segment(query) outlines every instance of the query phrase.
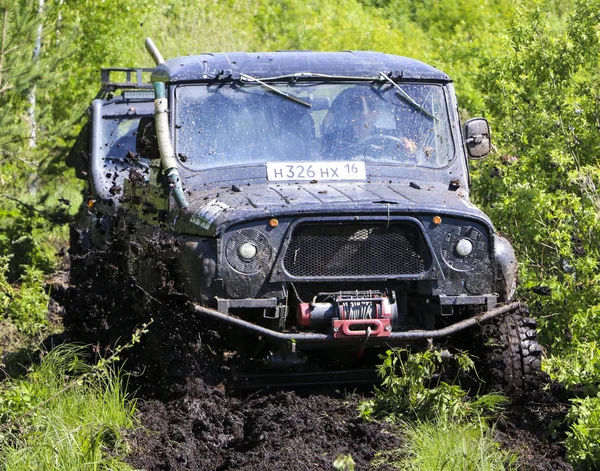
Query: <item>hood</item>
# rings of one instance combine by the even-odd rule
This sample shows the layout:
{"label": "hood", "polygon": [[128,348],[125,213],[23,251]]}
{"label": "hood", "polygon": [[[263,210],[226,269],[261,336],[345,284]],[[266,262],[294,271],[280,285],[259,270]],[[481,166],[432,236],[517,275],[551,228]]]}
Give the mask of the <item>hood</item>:
{"label": "hood", "polygon": [[187,196],[190,204],[184,215],[172,216],[176,231],[181,233],[214,236],[233,224],[260,219],[289,216],[295,217],[332,214],[337,216],[362,214],[367,215],[411,215],[432,213],[474,219],[492,228],[489,218],[469,201],[467,193],[461,189],[453,190],[438,183],[407,182],[390,183],[373,182],[363,183],[271,183],[223,188],[219,190],[195,190]]}

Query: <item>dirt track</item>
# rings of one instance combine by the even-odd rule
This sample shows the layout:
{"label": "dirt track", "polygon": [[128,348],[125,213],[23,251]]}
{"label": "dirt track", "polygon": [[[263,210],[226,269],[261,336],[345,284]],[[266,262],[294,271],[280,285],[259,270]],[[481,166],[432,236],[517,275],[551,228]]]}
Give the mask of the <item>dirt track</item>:
{"label": "dirt track", "polygon": [[244,398],[229,398],[217,389],[205,386],[198,380],[195,393],[173,401],[162,402],[155,400],[142,403],[140,410],[141,422],[151,431],[137,434],[134,441],[135,451],[130,458],[132,465],[149,470],[183,469],[197,470],[306,470],[331,469],[333,461],[339,454],[351,454],[359,469],[369,469],[369,463],[377,451],[392,448],[399,440],[391,434],[388,427],[373,423],[366,423],[357,417],[356,408],[357,397],[344,398],[327,395],[308,395],[303,397],[291,392],[281,392]]}
{"label": "dirt track", "polygon": [[[77,339],[107,345],[118,338],[128,338],[136,325],[143,321],[143,312],[152,312],[154,323],[138,347],[129,353],[128,366],[134,371],[146,372],[130,383],[144,399],[139,402],[139,418],[145,429],[139,429],[129,437],[132,449],[129,459],[134,468],[149,470],[329,470],[338,454],[351,454],[359,470],[372,469],[369,464],[377,452],[396,447],[401,443],[386,425],[365,422],[357,417],[358,396],[346,396],[341,391],[305,390],[301,393],[290,391],[261,391],[243,397],[225,394],[221,379],[226,371],[222,364],[206,368],[215,355],[214,342],[220,339],[214,326],[199,325],[183,306],[184,301],[165,283],[162,290],[144,301],[145,310],[138,310],[142,294],[134,282],[119,276],[118,263],[113,263],[105,257],[120,257],[118,251],[103,254],[104,260],[78,260],[75,272],[81,279],[66,297],[66,324]],[[545,470],[568,470],[573,468],[564,461],[565,448],[551,440],[549,429],[552,422],[563,418],[567,410],[567,396],[556,387],[549,392],[540,390],[523,398],[498,419],[496,426],[497,438],[503,446],[520,454],[524,469]]]}
{"label": "dirt track", "polygon": [[[131,464],[148,471],[155,470],[329,470],[339,454],[351,454],[359,470],[373,469],[369,463],[377,452],[400,446],[400,441],[387,425],[365,422],[357,417],[358,396],[345,396],[335,393],[298,394],[294,392],[284,391],[240,397],[229,397],[219,388],[207,386],[199,379],[190,387],[190,393],[178,399],[163,401],[154,399],[141,402],[139,416],[147,431],[140,430],[130,437],[133,452],[129,459]],[[523,469],[542,470],[572,470],[571,466],[564,461],[564,447],[549,440],[548,428],[553,420],[563,418],[567,406],[549,393],[539,393],[526,398],[526,402],[511,408],[496,422],[496,436],[503,446],[521,455]],[[378,467],[383,470],[392,467]]]}

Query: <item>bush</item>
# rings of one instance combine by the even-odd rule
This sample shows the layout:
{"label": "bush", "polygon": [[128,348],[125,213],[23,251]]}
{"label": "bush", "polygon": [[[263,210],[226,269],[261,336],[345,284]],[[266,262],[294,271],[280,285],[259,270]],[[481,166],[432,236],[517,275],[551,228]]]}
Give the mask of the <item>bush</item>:
{"label": "bush", "polygon": [[538,3],[519,8],[503,39],[503,54],[491,59],[480,75],[481,86],[488,91],[486,103],[496,130],[495,140],[499,149],[498,155],[476,167],[474,194],[502,232],[510,234],[520,261],[520,298],[529,303],[534,313],[538,314],[541,338],[556,353],[569,352],[576,344],[600,337],[599,321],[600,279],[599,271],[600,249],[596,242],[600,237],[599,201],[596,189],[600,183],[598,153],[600,137],[597,131],[597,70],[600,60],[600,36],[590,33],[600,28],[600,20],[596,14],[600,5],[599,1],[578,1],[563,32],[556,32],[545,9]]}
{"label": "bush", "polygon": [[468,392],[455,383],[461,375],[474,371],[474,364],[466,354],[458,355],[457,360],[458,370],[453,382],[449,383],[441,380],[443,369],[443,360],[439,351],[430,350],[420,353],[410,353],[403,349],[391,349],[381,356],[383,362],[380,366],[378,373],[382,380],[381,388],[376,388],[374,399],[363,402],[360,406],[360,413],[363,418],[381,418],[393,422],[410,419],[428,420],[432,419],[453,420],[461,421],[477,416],[483,413],[496,410],[507,402],[507,398],[499,394],[493,393],[482,395],[472,399],[468,397]]}
{"label": "bush", "polygon": [[[500,153],[476,167],[474,194],[500,230],[511,235],[520,263],[519,299],[528,303],[540,326],[540,340],[547,345],[549,353],[544,366],[551,375],[569,387],[582,383],[587,393],[596,394],[600,377],[600,352],[597,341],[600,336],[600,225],[600,199],[598,189],[600,185],[598,87],[598,68],[600,64],[600,0],[578,0],[574,5],[562,28],[558,28],[545,2],[521,3],[501,40],[503,52],[490,59],[479,75],[482,89],[487,90],[486,107],[496,130],[495,139]],[[593,434],[594,420],[597,428],[597,397],[574,402],[570,416],[571,428],[569,443],[570,455],[579,463],[598,463],[597,437]]]}
{"label": "bush", "polygon": [[600,465],[600,395],[593,397],[589,397],[572,400],[573,405],[566,419],[571,423],[570,430],[567,434],[566,444],[568,456],[570,460],[578,470],[598,469]]}

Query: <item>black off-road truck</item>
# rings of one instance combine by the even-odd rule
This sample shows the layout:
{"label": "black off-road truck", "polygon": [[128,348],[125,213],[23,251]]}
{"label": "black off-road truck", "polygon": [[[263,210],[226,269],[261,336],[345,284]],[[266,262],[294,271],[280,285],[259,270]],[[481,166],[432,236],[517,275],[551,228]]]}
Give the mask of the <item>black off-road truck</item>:
{"label": "black off-road truck", "polygon": [[[492,319],[501,335],[492,343],[502,350],[502,374],[518,386],[539,368],[540,354],[533,321],[521,315],[518,303],[512,303],[517,265],[511,244],[496,232],[489,218],[469,201],[468,158],[481,158],[490,151],[490,130],[485,118],[471,119],[461,128],[452,81],[446,74],[419,61],[375,52],[296,52],[203,54],[164,61],[150,40],[146,43],[157,64],[155,69],[105,69],[101,94],[92,103],[89,122],[67,160],[88,183],[84,205],[72,233],[72,279],[82,287],[80,310],[69,315],[69,328],[103,340],[114,325],[133,325],[156,314],[160,295],[168,292],[170,323],[164,320],[159,349],[178,342],[176,332],[195,338],[211,324],[213,336],[240,356],[314,381],[337,378],[329,373],[323,378],[304,364],[318,351],[331,364],[349,367],[361,353],[396,345],[417,346],[459,336],[468,337]],[[121,83],[110,79],[119,72],[126,78]]]}

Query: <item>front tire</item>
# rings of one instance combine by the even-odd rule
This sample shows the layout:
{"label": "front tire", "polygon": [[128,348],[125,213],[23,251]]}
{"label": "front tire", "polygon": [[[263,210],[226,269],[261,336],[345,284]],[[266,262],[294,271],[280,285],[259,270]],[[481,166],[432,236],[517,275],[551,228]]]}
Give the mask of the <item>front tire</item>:
{"label": "front tire", "polygon": [[512,313],[494,321],[484,327],[483,363],[482,376],[492,388],[499,388],[505,391],[510,397],[517,399],[537,388],[542,379],[541,360],[543,349],[537,340],[536,321],[528,316],[529,312],[526,308],[521,308],[518,312]]}

